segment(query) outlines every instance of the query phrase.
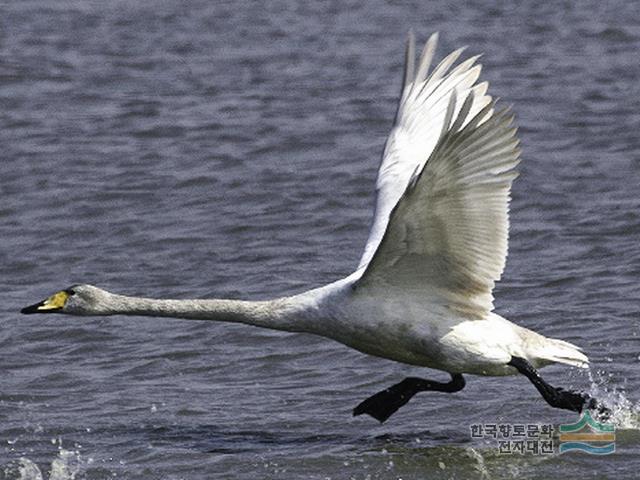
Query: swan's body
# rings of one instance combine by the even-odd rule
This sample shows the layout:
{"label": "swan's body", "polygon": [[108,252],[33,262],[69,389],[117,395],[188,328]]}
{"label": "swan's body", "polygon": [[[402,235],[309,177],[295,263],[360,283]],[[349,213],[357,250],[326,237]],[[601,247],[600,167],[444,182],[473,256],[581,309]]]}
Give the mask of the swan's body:
{"label": "swan's body", "polygon": [[[445,384],[414,379],[411,388],[403,383],[403,394],[383,391],[383,403],[404,402],[419,390],[457,391],[465,385],[460,374],[499,375],[522,373],[528,376],[549,402],[563,403],[537,383],[533,368],[556,362],[585,367],[589,359],[576,346],[560,340],[550,339],[514,324],[493,312],[492,291],[503,270],[507,253],[509,193],[520,155],[510,113],[495,110],[485,83],[477,83],[481,68],[474,57],[452,68],[462,50],[450,54],[427,76],[437,39],[434,34],[425,47],[417,69],[413,68],[414,44],[411,36],[407,50],[404,84],[394,126],[386,145],[378,176],[375,215],[367,245],[357,270],[347,278],[294,296],[258,302],[230,300],[157,300],[116,295],[89,285],[76,285],[26,309],[23,313],[56,312],[84,315],[139,315],[236,322],[287,331],[304,332],[325,336],[365,353],[413,365],[438,369],[451,373],[453,383]],[[385,420],[390,413],[380,413],[370,405],[355,413],[368,413]],[[553,405],[575,410],[583,407],[579,406]]]}

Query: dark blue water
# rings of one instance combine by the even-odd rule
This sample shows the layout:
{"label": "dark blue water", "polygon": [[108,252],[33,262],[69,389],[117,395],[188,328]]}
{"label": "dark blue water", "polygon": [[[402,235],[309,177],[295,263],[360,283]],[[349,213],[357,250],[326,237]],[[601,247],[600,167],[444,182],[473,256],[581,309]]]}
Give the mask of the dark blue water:
{"label": "dark blue water", "polygon": [[[640,465],[639,401],[640,381],[640,189],[640,12],[633,2],[512,3],[508,2],[421,2],[397,4],[378,2],[48,2],[38,0],[0,3],[0,264],[3,295],[0,338],[0,478],[103,479],[298,478],[302,479],[543,478],[635,478]],[[340,278],[354,269],[367,236],[376,168],[394,113],[401,80],[404,38],[411,27],[422,42],[434,31],[441,31],[439,57],[464,44],[469,55],[481,53],[492,94],[513,105],[520,127],[524,161],[513,191],[511,248],[507,270],[495,293],[498,312],[522,325],[582,345],[592,360],[591,373],[554,365],[543,372],[553,384],[598,391],[616,408],[617,452],[605,458],[573,453],[547,456],[499,454],[494,441],[470,439],[471,423],[573,423],[577,416],[548,407],[525,378],[468,378],[468,387],[457,395],[421,394],[383,426],[367,418],[351,418],[350,411],[360,400],[410,374],[440,378],[444,375],[365,356],[319,338],[220,324],[162,319],[21,316],[18,309],[72,283],[87,282],[121,293],[183,298],[211,296],[256,299],[296,292]]]}

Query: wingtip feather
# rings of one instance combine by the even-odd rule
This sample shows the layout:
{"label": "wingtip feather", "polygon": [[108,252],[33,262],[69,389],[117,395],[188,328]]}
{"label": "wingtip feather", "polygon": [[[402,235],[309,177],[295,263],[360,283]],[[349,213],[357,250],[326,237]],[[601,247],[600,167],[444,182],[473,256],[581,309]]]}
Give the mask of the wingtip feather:
{"label": "wingtip feather", "polygon": [[412,81],[413,83],[415,64],[415,36],[413,30],[414,29],[410,29],[407,37],[405,53],[405,64],[403,84],[405,89]]}
{"label": "wingtip feather", "polygon": [[414,83],[418,83],[424,81],[427,75],[430,66],[434,56],[437,45],[438,38],[438,34],[434,32],[430,37],[423,48],[420,58],[418,71],[415,75]]}

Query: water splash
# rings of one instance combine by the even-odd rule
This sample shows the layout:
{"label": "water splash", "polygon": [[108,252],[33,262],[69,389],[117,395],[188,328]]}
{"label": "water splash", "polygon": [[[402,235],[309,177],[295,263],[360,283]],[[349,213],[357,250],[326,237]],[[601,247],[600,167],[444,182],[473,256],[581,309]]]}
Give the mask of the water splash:
{"label": "water splash", "polygon": [[611,411],[611,415],[606,419],[599,419],[609,423],[613,423],[617,429],[631,429],[636,430],[640,429],[640,400],[634,403],[628,399],[625,391],[621,389],[609,387],[611,375],[602,370],[596,370],[595,374],[589,367],[588,376],[590,383],[590,394],[605,404]]}
{"label": "water splash", "polygon": [[30,460],[22,456],[18,461],[8,464],[3,470],[4,478],[20,480],[43,480],[43,476],[40,470],[36,464]]}
{"label": "water splash", "polygon": [[487,469],[483,455],[477,450],[473,448],[466,449],[466,453],[477,462],[474,467],[476,471],[480,476],[480,480],[487,480],[491,478],[488,470]]}
{"label": "water splash", "polygon": [[[80,471],[81,461],[80,452],[63,449],[58,439],[59,444],[57,457],[52,461],[49,473],[48,480],[74,480]],[[32,461],[25,457],[21,457],[17,461],[9,463],[3,470],[4,478],[8,479],[23,480],[44,480],[44,475],[38,466]]]}
{"label": "water splash", "polygon": [[67,450],[60,448],[58,453],[58,457],[52,461],[49,480],[74,480],[80,469],[80,452]]}

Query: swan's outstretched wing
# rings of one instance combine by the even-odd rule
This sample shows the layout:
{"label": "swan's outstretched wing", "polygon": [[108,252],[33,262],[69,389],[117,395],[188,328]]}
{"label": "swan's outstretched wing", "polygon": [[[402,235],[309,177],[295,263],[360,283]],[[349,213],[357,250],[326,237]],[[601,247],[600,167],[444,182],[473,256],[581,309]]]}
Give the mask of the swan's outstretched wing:
{"label": "swan's outstretched wing", "polygon": [[492,291],[504,268],[507,252],[509,194],[519,156],[512,115],[505,110],[495,113],[492,102],[484,101],[484,88],[479,99],[473,88],[464,90],[454,87],[446,93],[446,103],[434,145],[423,168],[416,168],[399,200],[392,210],[381,240],[357,283],[356,288],[395,289],[435,301],[469,318],[481,318],[493,308]]}
{"label": "swan's outstretched wing", "polygon": [[[492,101],[486,94],[488,83],[477,83],[482,65],[474,65],[478,57],[470,58],[451,69],[464,49],[459,49],[449,55],[430,73],[429,69],[437,43],[438,34],[432,35],[422,51],[417,70],[415,68],[414,39],[411,33],[407,44],[403,87],[393,128],[386,143],[376,183],[376,198],[374,219],[366,246],[358,267],[360,271],[369,263],[385,232],[391,212],[404,192],[412,176],[423,169],[425,163],[432,153],[441,134],[450,97],[455,90],[461,99],[473,92],[475,98],[469,115],[473,116]],[[455,113],[459,113],[459,105]]]}

